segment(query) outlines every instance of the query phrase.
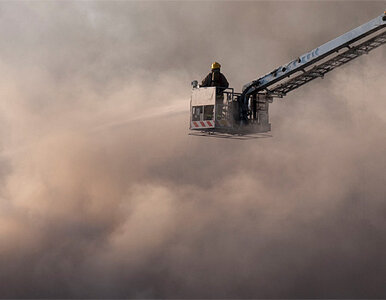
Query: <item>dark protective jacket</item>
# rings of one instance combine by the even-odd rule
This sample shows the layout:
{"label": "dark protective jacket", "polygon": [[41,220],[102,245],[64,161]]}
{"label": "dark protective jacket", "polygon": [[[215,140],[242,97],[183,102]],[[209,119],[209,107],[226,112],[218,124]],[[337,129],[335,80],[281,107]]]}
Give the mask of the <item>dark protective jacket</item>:
{"label": "dark protective jacket", "polygon": [[209,87],[213,86],[218,87],[217,92],[218,93],[222,93],[225,89],[229,87],[229,84],[225,76],[218,70],[214,70],[206,76],[202,82],[201,86],[204,87]]}

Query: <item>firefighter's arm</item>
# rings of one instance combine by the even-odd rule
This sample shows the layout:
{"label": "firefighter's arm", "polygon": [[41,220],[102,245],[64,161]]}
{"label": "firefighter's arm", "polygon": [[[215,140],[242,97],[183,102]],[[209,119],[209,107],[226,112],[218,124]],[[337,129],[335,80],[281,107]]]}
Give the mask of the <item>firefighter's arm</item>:
{"label": "firefighter's arm", "polygon": [[211,74],[208,74],[202,81],[201,87],[206,87],[210,86],[211,82]]}
{"label": "firefighter's arm", "polygon": [[229,84],[225,76],[222,74],[222,82],[221,86],[227,88],[229,87]]}

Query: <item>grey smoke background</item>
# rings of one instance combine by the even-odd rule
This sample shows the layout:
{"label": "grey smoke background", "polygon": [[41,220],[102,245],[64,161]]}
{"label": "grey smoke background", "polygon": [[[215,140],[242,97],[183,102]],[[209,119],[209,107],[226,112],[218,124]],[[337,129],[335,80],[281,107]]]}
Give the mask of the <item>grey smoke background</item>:
{"label": "grey smoke background", "polygon": [[385,8],[385,2],[145,2],[34,1],[30,2],[0,2],[0,148],[0,297],[155,298],[293,298],[386,297],[386,245],[385,160],[386,96],[384,67],[386,48],[382,48],[306,86],[271,105],[272,138],[243,141],[192,137],[187,135],[190,81],[205,76],[213,59],[219,61],[232,86],[240,91],[242,85],[305,52],[381,14]]}

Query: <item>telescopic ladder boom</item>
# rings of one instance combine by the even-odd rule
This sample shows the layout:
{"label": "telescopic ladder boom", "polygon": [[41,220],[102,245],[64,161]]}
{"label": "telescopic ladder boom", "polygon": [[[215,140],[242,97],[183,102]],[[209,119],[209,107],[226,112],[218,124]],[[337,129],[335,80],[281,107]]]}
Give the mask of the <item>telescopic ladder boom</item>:
{"label": "telescopic ladder boom", "polygon": [[264,76],[245,85],[244,85],[242,94],[246,97],[259,93],[263,93],[273,97],[283,97],[289,92],[319,77],[323,77],[327,73],[368,52],[386,43],[386,11],[382,15],[340,36],[320,46],[292,61],[275,69],[275,70]]}

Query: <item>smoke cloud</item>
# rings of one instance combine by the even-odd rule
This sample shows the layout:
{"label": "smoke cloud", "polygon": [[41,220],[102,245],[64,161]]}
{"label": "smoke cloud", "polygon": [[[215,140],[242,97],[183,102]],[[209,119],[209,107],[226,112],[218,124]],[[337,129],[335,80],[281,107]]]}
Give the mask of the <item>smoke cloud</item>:
{"label": "smoke cloud", "polygon": [[384,10],[384,2],[171,2],[33,1],[35,2],[0,2],[0,150],[0,298],[348,298],[386,298],[386,246],[385,159],[386,97],[384,64],[386,48],[382,47],[273,103],[270,108],[272,137],[252,139],[247,141],[188,136],[190,81],[206,76],[212,61],[218,60],[232,87],[236,89],[313,48],[381,14]]}

